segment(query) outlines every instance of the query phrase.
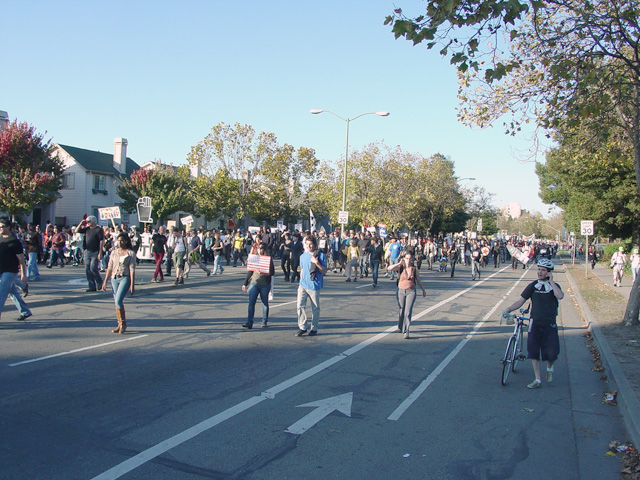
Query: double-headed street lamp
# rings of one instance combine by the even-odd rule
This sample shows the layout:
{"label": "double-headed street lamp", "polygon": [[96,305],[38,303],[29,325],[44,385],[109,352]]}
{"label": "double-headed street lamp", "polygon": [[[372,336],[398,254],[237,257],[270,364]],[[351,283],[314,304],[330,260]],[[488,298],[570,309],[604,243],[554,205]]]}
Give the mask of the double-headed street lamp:
{"label": "double-headed street lamp", "polygon": [[377,115],[383,117],[389,116],[389,112],[386,111],[370,112],[360,114],[352,118],[345,118],[329,110],[315,109],[311,109],[309,113],[314,114],[329,113],[346,122],[346,140],[345,153],[343,177],[343,192],[342,211],[346,210],[347,172],[347,166],[349,143],[349,126],[351,121],[366,115]]}

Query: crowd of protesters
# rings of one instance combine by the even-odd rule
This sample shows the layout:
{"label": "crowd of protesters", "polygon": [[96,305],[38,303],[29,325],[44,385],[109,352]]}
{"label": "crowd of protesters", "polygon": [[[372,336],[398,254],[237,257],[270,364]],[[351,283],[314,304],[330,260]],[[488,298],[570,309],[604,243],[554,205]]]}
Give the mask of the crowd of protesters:
{"label": "crowd of protesters", "polygon": [[[310,336],[317,333],[319,313],[319,291],[323,285],[322,276],[330,272],[343,276],[346,282],[356,282],[371,275],[372,287],[377,287],[381,277],[396,282],[403,295],[397,295],[400,314],[399,329],[408,338],[416,285],[423,288],[416,273],[422,268],[443,272],[454,277],[457,263],[471,267],[471,281],[480,278],[482,268],[511,263],[513,269],[525,263],[510,254],[510,245],[534,259],[540,256],[554,256],[557,246],[516,240],[502,241],[491,238],[469,238],[463,235],[445,236],[427,236],[392,233],[385,239],[375,231],[336,230],[328,234],[324,229],[315,232],[285,231],[263,227],[257,231],[244,229],[208,230],[204,228],[152,227],[100,226],[94,216],[88,216],[75,226],[65,228],[47,224],[43,230],[33,225],[15,226],[12,233],[22,245],[26,267],[26,280],[17,279],[15,288],[9,293],[24,319],[32,315],[19,293],[28,294],[28,281],[40,281],[39,264],[47,267],[84,266],[87,282],[87,293],[106,290],[107,280],[113,286],[118,324],[113,333],[124,333],[126,329],[123,301],[126,293],[135,291],[135,266],[141,261],[155,261],[155,268],[151,282],[160,283],[173,276],[173,285],[183,285],[194,267],[202,270],[207,275],[223,275],[226,268],[247,267],[250,255],[269,256],[269,270],[258,271],[249,267],[243,288],[249,295],[248,318],[242,327],[252,329],[257,298],[263,303],[262,327],[268,326],[268,297],[276,270],[281,270],[285,282],[299,283],[298,308],[299,335],[306,333],[305,300],[311,299],[313,317],[310,324]],[[120,263],[125,258],[126,268]]]}

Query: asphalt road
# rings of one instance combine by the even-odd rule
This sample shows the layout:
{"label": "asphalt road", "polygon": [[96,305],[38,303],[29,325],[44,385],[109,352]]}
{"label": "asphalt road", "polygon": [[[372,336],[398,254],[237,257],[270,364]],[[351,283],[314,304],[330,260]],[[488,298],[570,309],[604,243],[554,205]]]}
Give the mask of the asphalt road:
{"label": "asphalt road", "polygon": [[[198,478],[289,479],[509,479],[618,479],[619,458],[605,456],[609,441],[626,439],[617,410],[601,402],[605,385],[591,369],[591,360],[582,335],[584,331],[570,294],[561,303],[561,351],[554,382],[532,391],[525,386],[534,378],[528,360],[503,388],[500,363],[511,327],[498,326],[499,312],[516,299],[535,271],[486,268],[479,281],[471,282],[469,267],[457,267],[455,276],[423,269],[422,276],[429,295],[416,301],[411,340],[396,332],[395,282],[384,279],[376,290],[367,279],[347,284],[340,275],[328,274],[321,296],[321,322],[318,337],[296,337],[295,285],[284,284],[278,274],[268,329],[259,328],[260,303],[254,329],[244,332],[247,296],[240,288],[245,269],[226,268],[224,276],[207,278],[199,271],[182,287],[144,285],[125,302],[129,326],[126,336],[110,334],[116,320],[110,294],[79,294],[83,271],[78,269],[55,275],[61,301],[33,303],[34,317],[25,323],[12,321],[5,306],[0,325],[0,428],[0,479],[194,479]],[[555,278],[568,291],[562,273]]]}

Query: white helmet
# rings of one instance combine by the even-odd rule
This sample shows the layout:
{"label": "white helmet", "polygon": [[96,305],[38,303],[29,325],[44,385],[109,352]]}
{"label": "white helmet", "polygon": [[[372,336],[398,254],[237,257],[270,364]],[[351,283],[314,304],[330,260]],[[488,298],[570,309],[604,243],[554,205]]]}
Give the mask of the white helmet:
{"label": "white helmet", "polygon": [[538,260],[537,265],[539,267],[543,267],[551,271],[552,270],[554,269],[554,264],[551,260],[544,258]]}

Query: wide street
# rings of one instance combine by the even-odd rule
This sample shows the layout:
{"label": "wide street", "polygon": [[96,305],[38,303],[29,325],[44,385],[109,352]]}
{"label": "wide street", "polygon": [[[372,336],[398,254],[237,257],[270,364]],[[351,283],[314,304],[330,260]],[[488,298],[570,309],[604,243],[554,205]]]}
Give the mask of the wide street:
{"label": "wide street", "polygon": [[555,278],[567,294],[560,307],[561,351],[553,381],[534,391],[525,387],[534,378],[529,360],[501,387],[501,360],[511,327],[498,325],[499,314],[535,276],[534,270],[486,267],[479,281],[470,281],[470,267],[456,267],[456,275],[421,269],[428,297],[416,300],[412,338],[406,340],[396,331],[395,283],[383,277],[375,290],[367,278],[348,284],[340,274],[327,274],[321,297],[321,321],[318,337],[296,337],[295,284],[286,284],[278,271],[268,328],[259,328],[261,307],[258,302],[255,328],[245,332],[240,326],[246,318],[247,296],[240,289],[246,269],[227,267],[223,275],[206,278],[202,271],[194,272],[184,286],[150,283],[151,265],[138,268],[138,292],[125,300],[129,328],[124,336],[109,333],[116,324],[111,294],[84,294],[83,268],[41,269],[44,280],[34,285],[28,299],[35,315],[25,322],[16,322],[17,312],[8,299],[0,324],[0,371],[1,479],[302,479],[619,479],[619,458],[605,456],[609,441],[626,439],[618,409],[601,403],[606,384],[594,373],[581,322],[561,266]]}

